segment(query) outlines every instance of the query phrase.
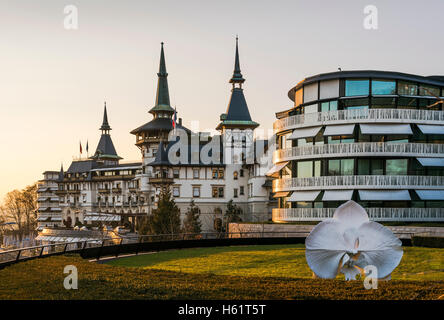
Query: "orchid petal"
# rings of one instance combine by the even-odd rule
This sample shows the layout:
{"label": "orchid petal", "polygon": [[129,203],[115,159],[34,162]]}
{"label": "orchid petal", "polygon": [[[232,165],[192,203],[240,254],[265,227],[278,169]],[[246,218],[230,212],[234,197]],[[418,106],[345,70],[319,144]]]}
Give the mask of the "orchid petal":
{"label": "orchid petal", "polygon": [[[367,265],[374,265],[377,269],[379,279],[385,278],[391,274],[394,269],[398,266],[403,256],[403,252],[402,248],[396,248],[384,250],[365,251],[361,252],[361,255],[365,261]],[[357,263],[360,267],[364,268],[365,267]]]}
{"label": "orchid petal", "polygon": [[376,222],[370,221],[363,224],[358,228],[360,243],[357,250],[361,251],[378,250],[384,250],[403,246],[401,240],[396,237],[391,230],[384,226]]}
{"label": "orchid petal", "polygon": [[359,227],[363,223],[368,222],[369,220],[367,213],[364,208],[355,202],[350,200],[338,207],[335,211],[333,215],[333,219],[338,220],[343,224],[345,228],[355,228]]}
{"label": "orchid petal", "polygon": [[332,219],[328,219],[320,223],[314,227],[306,239],[305,244],[306,248],[312,250],[329,250],[346,251],[350,249],[348,245],[343,236],[343,227],[340,222]]}
{"label": "orchid petal", "polygon": [[311,270],[315,273],[317,277],[327,279],[334,279],[337,275],[338,271],[338,267],[341,262],[342,257],[346,254],[342,251],[324,250],[314,250],[306,249],[306,259],[309,266]]}

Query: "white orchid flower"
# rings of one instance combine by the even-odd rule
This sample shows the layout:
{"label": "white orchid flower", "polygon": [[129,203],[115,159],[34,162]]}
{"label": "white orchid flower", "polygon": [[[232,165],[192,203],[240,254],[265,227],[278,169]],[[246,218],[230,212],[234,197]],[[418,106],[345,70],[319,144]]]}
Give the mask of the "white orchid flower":
{"label": "white orchid flower", "polygon": [[316,276],[321,278],[334,279],[340,271],[345,275],[346,280],[355,280],[358,274],[363,274],[363,269],[368,265],[376,266],[379,279],[389,279],[392,272],[399,264],[403,256],[402,243],[392,232],[391,230],[376,222],[370,221],[364,208],[353,201],[349,201],[338,207],[334,213],[333,218],[325,220],[315,226],[305,241],[306,249],[306,259],[309,266]]}

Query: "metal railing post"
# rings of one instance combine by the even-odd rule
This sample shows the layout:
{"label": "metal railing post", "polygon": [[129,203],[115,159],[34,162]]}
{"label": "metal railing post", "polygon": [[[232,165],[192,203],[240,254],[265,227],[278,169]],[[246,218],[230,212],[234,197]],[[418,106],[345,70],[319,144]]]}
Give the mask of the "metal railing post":
{"label": "metal railing post", "polygon": [[16,261],[19,261],[20,255],[22,250],[18,250],[17,256],[16,257]]}

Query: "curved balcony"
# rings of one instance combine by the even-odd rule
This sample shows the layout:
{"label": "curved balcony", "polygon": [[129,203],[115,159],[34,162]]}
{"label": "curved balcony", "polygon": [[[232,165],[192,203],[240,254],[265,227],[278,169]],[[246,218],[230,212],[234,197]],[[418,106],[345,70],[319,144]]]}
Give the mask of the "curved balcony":
{"label": "curved balcony", "polygon": [[396,176],[374,175],[350,175],[348,176],[326,176],[303,178],[289,178],[277,179],[273,181],[273,192],[288,191],[317,190],[360,189],[440,189],[444,189],[444,176]]}
{"label": "curved balcony", "polygon": [[278,163],[284,161],[320,158],[331,158],[349,156],[357,157],[372,156],[391,156],[414,157],[444,157],[444,144],[416,143],[394,143],[372,142],[364,142],[360,143],[329,144],[319,145],[308,145],[286,149],[276,150],[273,155],[273,163]]}
{"label": "curved balcony", "polygon": [[[444,221],[444,208],[365,208],[369,216],[370,220],[377,221]],[[285,222],[308,221],[321,221],[328,218],[332,218],[333,214],[336,209],[332,208],[281,208],[279,209],[273,209],[272,214],[272,220],[275,222]]]}
{"label": "curved balcony", "polygon": [[276,133],[279,132],[296,128],[306,127],[318,125],[327,125],[353,123],[403,123],[434,124],[444,124],[444,111],[424,110],[402,109],[353,109],[349,110],[343,110],[324,112],[311,113],[291,116],[275,121],[273,127]]}

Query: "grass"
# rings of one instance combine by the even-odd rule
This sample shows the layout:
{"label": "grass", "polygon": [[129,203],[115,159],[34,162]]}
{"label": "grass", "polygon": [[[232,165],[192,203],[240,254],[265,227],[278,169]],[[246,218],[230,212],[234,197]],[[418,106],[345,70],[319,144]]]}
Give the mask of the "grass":
{"label": "grass", "polygon": [[[231,247],[201,248],[169,251],[123,258],[112,260],[106,263],[114,266],[137,267],[148,269],[158,269],[195,274],[200,273],[206,273],[220,275],[273,277],[300,278],[311,278],[313,274],[306,263],[304,245],[279,245]],[[403,259],[392,275],[392,279],[407,280],[444,280],[444,249],[437,249],[413,247],[405,247]]]}
{"label": "grass", "polygon": [[[56,256],[19,263],[0,270],[0,299],[373,299],[444,299],[444,249],[414,248],[405,248],[403,260],[394,273],[392,281],[378,283],[378,290],[365,290],[361,281],[346,282],[342,280],[332,280],[310,279],[311,273],[305,262],[304,249],[301,245],[203,248],[176,250],[113,260],[105,264],[90,262],[75,255]],[[63,270],[66,265],[74,265],[78,268],[79,280],[79,290],[67,290],[63,288],[64,277]]]}

